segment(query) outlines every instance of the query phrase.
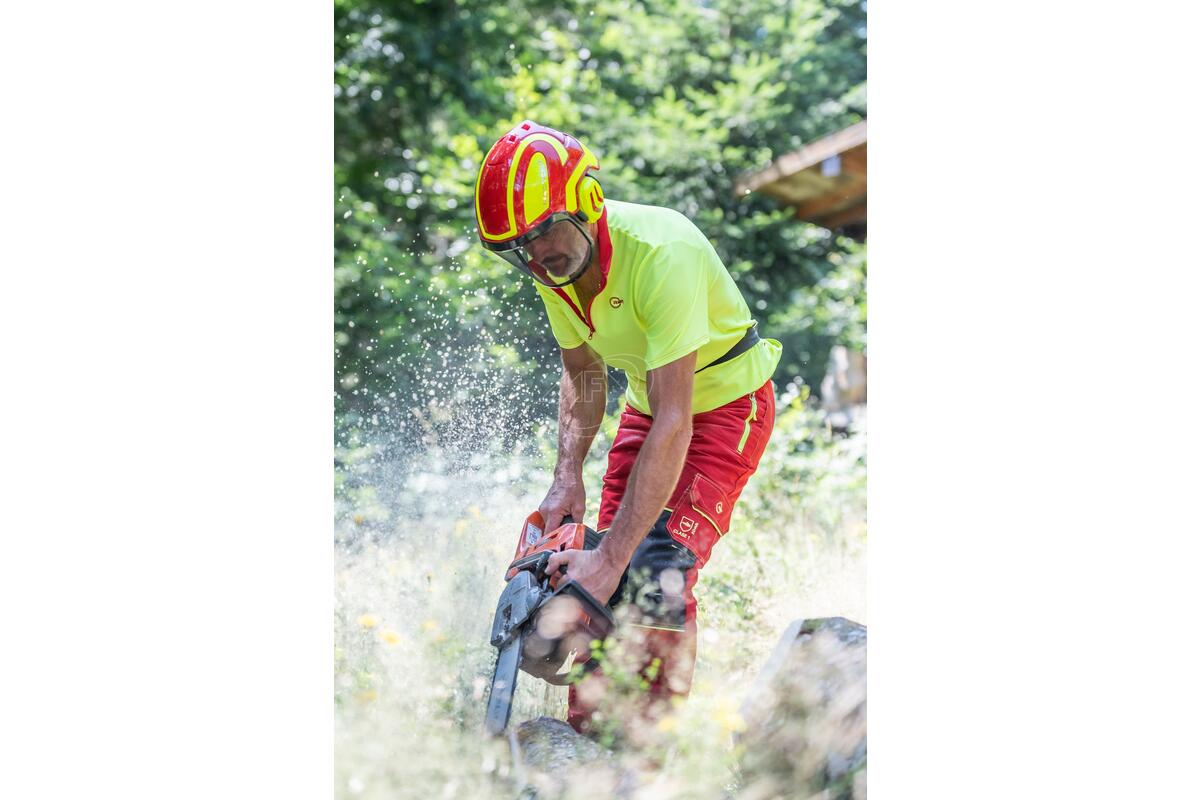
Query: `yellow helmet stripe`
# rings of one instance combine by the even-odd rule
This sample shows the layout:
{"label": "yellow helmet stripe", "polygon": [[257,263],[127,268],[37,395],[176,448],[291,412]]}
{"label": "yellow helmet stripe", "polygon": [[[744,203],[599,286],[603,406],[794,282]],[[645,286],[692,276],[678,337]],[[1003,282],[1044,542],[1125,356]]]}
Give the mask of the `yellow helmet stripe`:
{"label": "yellow helmet stripe", "polygon": [[548,170],[545,158],[541,153],[534,153],[525,174],[523,197],[524,197],[523,211],[526,225],[530,223],[543,213],[549,206]]}
{"label": "yellow helmet stripe", "polygon": [[599,168],[598,160],[586,146],[581,144],[583,155],[566,184],[566,210],[573,213],[578,210],[577,186],[588,167]]}

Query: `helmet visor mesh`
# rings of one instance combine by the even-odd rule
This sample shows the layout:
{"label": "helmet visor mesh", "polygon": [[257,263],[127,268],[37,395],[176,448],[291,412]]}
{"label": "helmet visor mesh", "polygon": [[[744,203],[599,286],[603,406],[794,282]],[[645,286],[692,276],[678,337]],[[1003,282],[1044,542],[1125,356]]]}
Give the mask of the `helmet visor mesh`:
{"label": "helmet visor mesh", "polygon": [[519,244],[504,250],[496,251],[504,259],[542,284],[551,287],[561,287],[572,283],[580,277],[592,260],[593,250],[592,241],[577,219],[572,216],[555,220],[548,220],[549,224],[518,240]]}

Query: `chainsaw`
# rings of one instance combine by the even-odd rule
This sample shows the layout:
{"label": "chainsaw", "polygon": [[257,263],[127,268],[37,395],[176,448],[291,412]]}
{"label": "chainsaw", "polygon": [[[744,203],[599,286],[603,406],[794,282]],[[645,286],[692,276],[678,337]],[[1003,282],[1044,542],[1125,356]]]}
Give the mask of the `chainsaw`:
{"label": "chainsaw", "polygon": [[565,566],[552,575],[547,573],[548,561],[553,553],[569,550],[590,550],[598,546],[602,535],[567,516],[561,526],[545,533],[542,515],[536,511],[525,520],[513,559],[506,573],[506,585],[500,596],[491,630],[490,642],[498,651],[485,717],[486,730],[493,735],[500,735],[508,725],[518,672],[522,670],[554,685],[567,685],[577,655],[583,661],[589,657],[591,641],[605,639],[614,624],[611,612],[574,580],[561,581]]}

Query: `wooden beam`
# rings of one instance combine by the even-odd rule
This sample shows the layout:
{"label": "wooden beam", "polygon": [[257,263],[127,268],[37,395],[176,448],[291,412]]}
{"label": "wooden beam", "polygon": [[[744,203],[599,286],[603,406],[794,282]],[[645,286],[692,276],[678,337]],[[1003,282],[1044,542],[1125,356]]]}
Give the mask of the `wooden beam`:
{"label": "wooden beam", "polygon": [[[794,205],[798,202],[797,195],[786,186],[779,184],[771,184],[760,189],[758,193],[777,200],[786,205]],[[808,194],[802,197],[807,198]]]}
{"label": "wooden beam", "polygon": [[761,187],[758,192],[781,198],[789,205],[796,205],[827,194],[832,191],[836,191],[836,181],[821,176],[811,171],[807,171],[787,177],[773,183]]}
{"label": "wooden beam", "polygon": [[867,121],[863,121],[811,143],[793,152],[781,156],[766,168],[738,179],[735,184],[735,192],[741,194],[759,189],[760,187],[818,164],[830,157],[867,143]]}

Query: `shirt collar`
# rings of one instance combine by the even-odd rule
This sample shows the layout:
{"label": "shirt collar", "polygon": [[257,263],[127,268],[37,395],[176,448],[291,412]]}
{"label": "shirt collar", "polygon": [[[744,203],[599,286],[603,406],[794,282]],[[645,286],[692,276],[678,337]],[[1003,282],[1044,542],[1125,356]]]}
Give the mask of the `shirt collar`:
{"label": "shirt collar", "polygon": [[612,254],[612,247],[607,222],[607,207],[602,212],[597,224],[597,234],[599,253],[599,259],[602,276],[601,288],[606,282],[610,267]]}

